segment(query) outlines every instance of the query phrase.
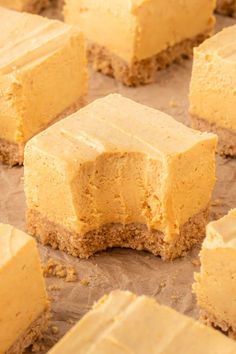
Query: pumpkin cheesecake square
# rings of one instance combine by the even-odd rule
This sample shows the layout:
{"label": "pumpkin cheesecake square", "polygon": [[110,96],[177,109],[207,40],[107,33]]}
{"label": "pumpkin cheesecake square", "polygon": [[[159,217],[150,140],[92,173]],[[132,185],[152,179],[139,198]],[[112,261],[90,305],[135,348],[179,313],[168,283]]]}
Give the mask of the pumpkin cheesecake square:
{"label": "pumpkin cheesecake square", "polygon": [[89,59],[92,63],[94,70],[113,77],[124,84],[130,86],[136,86],[142,84],[147,84],[154,81],[157,70],[162,69],[175,61],[192,55],[192,48],[202,42],[211,32],[214,25],[214,19],[213,14],[215,6],[215,0],[192,0],[186,1],[178,0],[174,1],[158,0],[120,0],[112,1],[106,0],[102,1],[94,0],[65,0],[64,16],[67,23],[78,24],[89,41],[88,52]]}
{"label": "pumpkin cheesecake square", "polygon": [[0,161],[12,165],[23,163],[23,151],[25,143],[34,135],[47,127],[56,120],[76,110],[82,105],[87,88],[87,72],[85,46],[83,35],[77,28],[63,23],[59,21],[51,20],[35,15],[17,12],[0,7],[0,28],[1,32],[0,43]]}
{"label": "pumpkin cheesecake square", "polygon": [[160,305],[152,298],[145,296],[139,296],[127,291],[116,290],[100,299],[86,315],[49,351],[49,354],[85,354],[83,353],[96,354],[114,353],[119,354],[129,353],[142,354],[172,354],[176,353],[183,354],[234,354],[236,351],[236,343],[222,334],[212,329],[205,326],[189,317],[185,316],[166,306]]}
{"label": "pumpkin cheesecake square", "polygon": [[208,324],[223,331],[236,339],[236,308],[235,304],[236,300],[236,217],[236,209],[232,209],[227,215],[220,219],[212,222],[207,226],[206,233],[206,237],[203,243],[200,254],[201,266],[200,273],[195,273],[195,281],[193,288],[197,298],[197,302],[201,311],[201,319]]}
{"label": "pumpkin cheesecake square", "polygon": [[197,129],[211,131],[217,134],[219,138],[218,151],[221,155],[235,157],[236,153],[236,109],[235,105],[236,89],[236,56],[235,52],[236,46],[236,26],[235,25],[225,29],[206,41],[194,50],[194,58],[192,75],[190,87],[190,113],[192,117],[192,126]]}
{"label": "pumpkin cheesecake square", "polygon": [[49,307],[39,256],[37,249],[35,240],[23,232],[14,228],[15,227],[5,224],[0,224],[0,354],[20,354],[42,336],[43,332],[47,329],[48,321],[48,307]]}
{"label": "pumpkin cheesecake square", "polygon": [[76,113],[52,126],[29,141],[25,149],[25,171],[24,184],[27,206],[27,226],[29,233],[37,237],[44,244],[48,244],[82,258],[86,258],[98,251],[113,247],[127,247],[139,250],[147,250],[168,260],[180,256],[194,244],[200,241],[204,235],[208,216],[208,207],[215,180],[215,150],[217,139],[215,135],[192,130],[164,113],[140,104],[117,94],[112,94],[95,101]]}

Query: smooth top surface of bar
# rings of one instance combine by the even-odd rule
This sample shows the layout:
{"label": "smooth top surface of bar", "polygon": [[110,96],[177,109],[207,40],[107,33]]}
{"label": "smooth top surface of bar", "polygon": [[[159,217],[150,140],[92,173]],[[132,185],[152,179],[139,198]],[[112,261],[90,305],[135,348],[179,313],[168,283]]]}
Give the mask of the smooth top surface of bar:
{"label": "smooth top surface of bar", "polygon": [[100,99],[99,99],[67,118],[59,122],[33,138],[29,144],[34,146],[43,151],[62,158],[82,160],[93,158],[106,151],[121,152],[119,151],[128,152],[137,151],[144,152],[152,156],[173,155],[187,151],[197,144],[202,144],[204,141],[216,138],[214,134],[202,133],[191,129],[173,119],[173,118],[162,112],[140,104],[116,94],[112,94]]}
{"label": "smooth top surface of bar", "polygon": [[195,321],[167,307],[159,305],[155,300],[144,296],[136,297],[133,293],[122,291],[115,291],[108,296],[101,299],[87,315],[50,351],[50,354],[75,354],[86,353],[91,354],[126,353],[145,354],[143,353],[156,354],[172,354],[176,353],[187,354],[200,354],[204,353],[213,354],[232,354],[236,352],[236,346],[235,342],[229,339],[222,334]]}
{"label": "smooth top surface of bar", "polygon": [[[232,26],[224,29],[210,38],[203,42],[200,46],[195,49],[197,51],[209,53],[209,55],[217,55],[223,59],[234,62],[236,62],[236,25]],[[209,60],[211,59],[209,56]]]}
{"label": "smooth top surface of bar", "polygon": [[230,211],[227,215],[216,221],[214,221],[208,224],[207,229],[207,236],[205,240],[204,239],[203,247],[208,248],[216,248],[220,247],[229,248],[236,248],[236,209],[234,209]]}
{"label": "smooth top surface of bar", "polygon": [[40,16],[25,13],[21,13],[0,7],[0,29],[1,33],[0,42],[0,74],[8,74],[19,68],[43,57],[61,47],[64,43],[73,33],[78,32],[77,28],[55,20],[49,20]]}
{"label": "smooth top surface of bar", "polygon": [[13,258],[17,253],[25,244],[31,240],[32,240],[32,238],[23,232],[19,230],[14,228],[13,226],[6,224],[0,224],[0,267]]}

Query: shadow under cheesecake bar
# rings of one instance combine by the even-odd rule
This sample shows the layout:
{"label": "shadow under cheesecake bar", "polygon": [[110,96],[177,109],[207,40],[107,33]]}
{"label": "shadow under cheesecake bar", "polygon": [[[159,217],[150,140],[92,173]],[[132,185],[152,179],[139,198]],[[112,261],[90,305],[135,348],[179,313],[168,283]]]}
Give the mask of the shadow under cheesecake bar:
{"label": "shadow under cheesecake bar", "polygon": [[0,161],[11,165],[23,164],[23,149],[25,144],[32,136],[41,131],[59,119],[83,106],[87,88],[87,72],[84,37],[78,29],[58,21],[49,20],[36,15],[21,13],[6,9],[0,7],[0,22],[4,29],[0,43],[0,87],[1,91],[0,102]]}
{"label": "shadow under cheesecake bar", "polygon": [[9,225],[0,224],[0,308],[1,306],[0,317],[0,352],[8,354],[20,354],[42,336],[48,325],[49,309],[49,305],[44,282],[38,253],[35,240],[31,237]]}
{"label": "shadow under cheesecake bar", "polygon": [[136,103],[115,93],[92,103],[78,112],[52,126],[29,141],[25,150],[25,189],[27,208],[27,227],[29,232],[40,239],[42,243],[51,245],[81,258],[86,258],[98,251],[112,247],[128,247],[140,250],[148,250],[164,259],[172,259],[183,254],[202,239],[208,215],[208,207],[215,180],[215,152],[216,138],[213,134],[201,133],[188,128],[164,113]]}
{"label": "shadow under cheesecake bar", "polygon": [[198,305],[200,309],[201,319],[204,323],[219,329],[230,336],[236,339],[236,309],[235,305],[236,293],[236,286],[235,282],[236,270],[236,209],[232,209],[227,215],[220,219],[212,222],[207,226],[206,233],[206,237],[203,243],[200,254],[201,266],[200,273],[195,273],[195,282],[193,286],[193,290],[196,295]]}
{"label": "shadow under cheesecake bar", "polygon": [[138,1],[133,0],[128,3],[123,1],[118,1],[114,3],[106,1],[102,2],[95,1],[91,2],[71,0],[66,0],[64,12],[65,21],[72,24],[78,24],[83,31],[88,40],[88,57],[95,71],[99,71],[107,75],[115,77],[119,81],[128,86],[135,86],[154,82],[156,71],[164,68],[173,62],[191,56],[193,47],[198,45],[211,33],[214,23],[213,13],[214,7],[214,0],[192,1],[183,4],[180,0],[170,4],[165,1]]}
{"label": "shadow under cheesecake bar", "polygon": [[195,321],[191,318],[183,315],[168,307],[159,304],[152,298],[145,296],[138,296],[128,291],[116,290],[101,298],[83,318],[50,350],[48,354],[80,354],[84,353],[95,354],[113,353],[158,354],[171,354],[175,353],[184,354],[234,354],[236,349],[236,343],[222,334]]}
{"label": "shadow under cheesecake bar", "polygon": [[192,119],[192,124],[193,128],[203,131],[211,131],[217,134],[219,138],[217,149],[218,153],[225,156],[236,157],[236,123],[235,116],[236,112],[234,103],[235,99],[235,94],[236,74],[234,68],[236,63],[236,59],[234,54],[236,43],[236,26],[234,25],[223,30],[207,40],[194,50],[194,57],[189,99],[190,99],[190,112]]}

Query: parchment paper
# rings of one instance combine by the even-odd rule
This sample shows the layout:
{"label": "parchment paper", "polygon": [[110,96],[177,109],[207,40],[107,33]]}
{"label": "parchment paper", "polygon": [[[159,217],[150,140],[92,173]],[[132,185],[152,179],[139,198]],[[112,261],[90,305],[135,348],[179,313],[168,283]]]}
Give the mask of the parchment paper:
{"label": "parchment paper", "polygon": [[[157,301],[170,306],[196,319],[198,315],[194,297],[191,292],[191,287],[193,280],[193,272],[198,271],[197,260],[199,249],[195,248],[185,257],[166,264],[159,258],[145,252],[116,249],[98,254],[88,260],[80,260],[67,255],[59,251],[54,251],[50,248],[39,245],[42,262],[46,262],[49,258],[53,258],[66,265],[73,265],[76,269],[79,281],[67,283],[62,279],[54,278],[46,278],[48,292],[52,302],[52,321],[44,341],[45,348],[39,353],[44,353],[78,320],[89,310],[90,306],[104,294],[118,288],[130,290],[138,294],[145,294],[155,297]],[[118,92],[139,102],[162,110],[188,125],[189,125],[188,107],[188,92],[192,61],[188,60],[180,64],[173,65],[165,71],[158,73],[157,78],[157,83],[151,85],[133,89],[124,87],[113,80],[97,73],[91,73],[89,89],[89,102],[112,92]],[[25,205],[23,189],[23,168],[10,168],[0,165],[0,222],[9,223],[23,230],[25,226],[24,222]],[[215,219],[226,213],[231,208],[236,206],[236,160],[222,158],[217,155],[217,182],[213,197],[211,218]],[[217,21],[217,29],[236,23],[236,20],[218,16]],[[61,288],[58,290],[50,290],[52,285]]]}

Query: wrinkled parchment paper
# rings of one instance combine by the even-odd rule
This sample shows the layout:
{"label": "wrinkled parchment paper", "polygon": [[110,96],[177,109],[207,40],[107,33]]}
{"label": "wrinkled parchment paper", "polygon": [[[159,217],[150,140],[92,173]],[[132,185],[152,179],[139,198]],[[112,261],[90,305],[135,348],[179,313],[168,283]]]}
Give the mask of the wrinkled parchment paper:
{"label": "wrinkled parchment paper", "polygon": [[[52,302],[52,320],[44,341],[45,348],[39,353],[46,353],[49,348],[64,335],[67,330],[89,310],[92,304],[104,294],[118,288],[131,290],[139,295],[144,294],[152,296],[161,303],[168,305],[185,314],[197,318],[198,314],[194,297],[191,292],[191,287],[193,280],[193,273],[198,270],[197,260],[199,248],[195,248],[185,257],[170,263],[164,263],[158,258],[148,253],[129,250],[116,249],[98,254],[88,260],[80,260],[67,255],[59,251],[55,251],[50,248],[39,245],[40,256],[44,263],[51,257],[66,265],[71,265],[75,267],[78,275],[78,281],[68,283],[55,277],[46,279],[48,292]],[[188,106],[188,91],[192,62],[187,60],[180,64],[173,65],[168,69],[157,74],[157,83],[147,86],[136,88],[127,88],[111,79],[97,73],[91,73],[89,89],[89,102],[112,92],[118,92],[137,101],[161,110],[170,114],[178,120],[189,125]],[[24,216],[25,210],[25,204],[23,188],[23,168],[10,168],[0,165],[0,222],[9,223],[23,230],[25,226]],[[212,220],[225,214],[231,208],[236,206],[236,160],[222,158],[217,155],[217,182],[213,197],[211,216]],[[236,20],[218,16],[217,21],[217,29],[236,23]],[[55,286],[58,290],[50,290]]]}

